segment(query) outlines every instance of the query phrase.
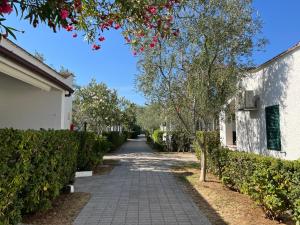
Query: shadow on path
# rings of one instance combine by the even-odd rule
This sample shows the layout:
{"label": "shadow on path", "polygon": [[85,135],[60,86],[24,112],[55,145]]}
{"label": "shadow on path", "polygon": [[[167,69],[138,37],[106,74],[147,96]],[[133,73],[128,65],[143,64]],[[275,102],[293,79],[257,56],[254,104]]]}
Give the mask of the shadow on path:
{"label": "shadow on path", "polygon": [[[188,193],[184,191],[183,185],[177,180],[170,170],[170,167],[186,161],[182,158],[178,159],[157,154],[146,144],[145,138],[141,138],[134,140],[130,140],[114,152],[105,157],[107,159],[116,159],[121,161],[110,173],[105,175],[82,178],[77,179],[75,183],[75,190],[81,192],[88,192],[92,194],[91,199],[78,216],[73,225],[204,225],[215,224],[214,221],[209,222],[206,216],[201,212]],[[203,199],[203,205],[207,203]]]}

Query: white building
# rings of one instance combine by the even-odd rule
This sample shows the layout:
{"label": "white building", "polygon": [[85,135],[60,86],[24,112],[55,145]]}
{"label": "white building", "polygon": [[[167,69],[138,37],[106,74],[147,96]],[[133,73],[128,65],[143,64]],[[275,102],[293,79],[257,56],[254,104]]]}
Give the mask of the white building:
{"label": "white building", "polygon": [[72,119],[72,99],[71,95],[73,92],[72,86],[73,76],[64,77],[48,66],[9,40],[3,39],[0,42],[0,128],[33,129],[69,129]]}
{"label": "white building", "polygon": [[220,118],[220,131],[221,143],[226,146],[233,147],[238,150],[257,153],[292,160],[300,158],[300,42],[298,44],[289,49],[263,64],[250,72],[250,75],[243,79],[241,83],[242,90],[238,97],[231,101],[229,105],[233,110],[229,113],[222,112]]}

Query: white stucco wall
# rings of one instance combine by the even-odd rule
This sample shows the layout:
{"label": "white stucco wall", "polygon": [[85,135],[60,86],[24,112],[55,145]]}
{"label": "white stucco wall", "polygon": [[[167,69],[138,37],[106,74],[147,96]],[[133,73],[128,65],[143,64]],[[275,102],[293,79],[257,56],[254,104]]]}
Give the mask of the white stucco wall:
{"label": "white stucco wall", "polygon": [[67,98],[65,96],[65,91],[60,90],[53,88],[49,91],[45,91],[16,79],[0,73],[0,128],[11,127],[19,129],[38,129],[42,128],[47,129],[68,129],[70,123],[66,115],[71,111],[72,105],[71,97]]}
{"label": "white stucco wall", "polygon": [[[254,90],[256,95],[259,95],[260,99],[257,111],[236,111],[237,146],[238,150],[248,151],[262,154],[274,156],[286,159],[296,159],[300,158],[300,73],[300,50],[296,49],[285,56],[278,59],[274,62],[268,65],[259,71],[251,75],[243,80],[242,85],[246,90]],[[267,150],[265,114],[265,107],[279,104],[280,110],[281,151]]]}

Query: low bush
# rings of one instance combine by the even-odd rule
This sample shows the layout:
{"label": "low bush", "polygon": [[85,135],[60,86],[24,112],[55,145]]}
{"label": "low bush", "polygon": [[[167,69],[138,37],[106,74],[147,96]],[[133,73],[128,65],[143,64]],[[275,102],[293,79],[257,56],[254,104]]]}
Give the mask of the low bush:
{"label": "low bush", "polygon": [[268,217],[273,218],[278,218],[287,212],[291,213],[294,220],[300,225],[300,161],[289,161],[245,152],[233,151],[220,147],[215,134],[214,133],[198,133],[198,138],[202,138],[207,145],[208,153],[208,169],[214,173],[219,175],[225,185],[242,193],[249,195],[256,203],[262,207]]}
{"label": "low bush", "polygon": [[170,138],[171,139],[167,141],[169,142],[168,145],[169,151],[177,151],[186,152],[191,150],[190,147],[192,142],[188,135],[187,135],[183,132],[178,131],[174,131],[172,132],[168,132],[168,135]]}
{"label": "low bush", "polygon": [[26,213],[49,208],[53,199],[59,195],[61,189],[67,184],[73,181],[76,169],[76,165],[78,146],[75,135],[70,135],[70,131],[21,131],[10,129],[4,129],[0,131],[0,189],[0,224],[6,225],[11,224],[16,224],[20,221],[22,212]]}
{"label": "low bush", "polygon": [[165,133],[159,130],[161,129],[157,129],[156,131],[155,129],[151,136],[152,141],[151,142],[152,146],[157,150],[164,150],[165,146],[165,144],[163,140],[163,133]]}
{"label": "low bush", "polygon": [[73,183],[76,170],[89,170],[101,163],[103,156],[111,146],[118,146],[127,139],[122,135],[112,134],[107,134],[111,139],[112,143],[108,142],[106,138],[87,132],[56,131],[52,130],[47,131],[43,130],[39,131],[27,130],[29,131],[23,131],[11,129],[0,129],[0,224],[5,225],[16,224],[20,222],[22,213],[30,213],[51,208],[51,203],[60,193],[63,188],[68,184]]}
{"label": "low bush", "polygon": [[116,149],[122,145],[127,140],[127,136],[126,132],[118,132],[114,131],[112,132],[107,132],[103,133],[103,136],[107,138],[108,142],[110,142],[110,149],[111,151]]}
{"label": "low bush", "polygon": [[103,157],[106,152],[108,152],[112,144],[108,142],[106,138],[101,136],[98,136],[91,132],[77,132],[77,137],[79,141],[79,146],[77,162],[77,168],[79,171],[90,170],[94,169],[95,167],[101,163],[102,163]]}

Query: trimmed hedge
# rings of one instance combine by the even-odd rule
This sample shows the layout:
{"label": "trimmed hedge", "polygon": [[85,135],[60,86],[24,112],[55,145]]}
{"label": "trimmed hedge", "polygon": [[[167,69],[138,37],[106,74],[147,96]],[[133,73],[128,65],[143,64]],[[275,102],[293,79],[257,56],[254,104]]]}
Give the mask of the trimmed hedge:
{"label": "trimmed hedge", "polygon": [[104,154],[109,151],[110,148],[112,144],[104,137],[95,135],[94,133],[88,132],[77,132],[77,137],[79,141],[79,148],[77,162],[77,170],[82,171],[87,170],[91,170],[101,163],[102,163]]}
{"label": "trimmed hedge", "polygon": [[112,131],[114,132],[109,132],[103,133],[103,136],[107,138],[107,139],[111,144],[110,149],[111,151],[115,150],[123,144],[127,140],[127,136],[126,132],[120,132]]}
{"label": "trimmed hedge", "polygon": [[76,169],[81,170],[92,169],[101,162],[105,153],[112,146],[118,146],[127,140],[123,135],[111,134],[107,134],[110,139],[111,143],[104,137],[98,136],[92,133],[84,132],[58,131],[51,130],[47,131],[43,130],[39,131],[23,131],[11,129],[0,129],[0,224],[5,225],[16,224],[20,222],[22,213],[29,213],[50,208],[54,198],[58,196],[64,187],[74,181]]}
{"label": "trimmed hedge", "polygon": [[12,224],[16,224],[20,221],[22,212],[26,213],[49,208],[53,199],[59,195],[61,189],[67,184],[73,181],[76,169],[76,165],[78,146],[75,136],[65,131],[22,131],[10,129],[0,130],[0,199],[0,223],[4,225]]}
{"label": "trimmed hedge", "polygon": [[219,176],[225,185],[242,193],[249,195],[256,203],[262,207],[267,216],[274,219],[279,218],[287,212],[291,213],[294,220],[300,225],[300,160],[290,161],[245,152],[233,151],[220,147],[216,137],[219,135],[211,133],[205,134],[200,134],[202,137],[206,135],[206,140],[212,140],[208,145],[209,152],[208,157],[208,169]]}

